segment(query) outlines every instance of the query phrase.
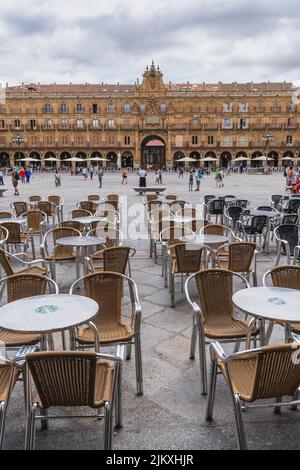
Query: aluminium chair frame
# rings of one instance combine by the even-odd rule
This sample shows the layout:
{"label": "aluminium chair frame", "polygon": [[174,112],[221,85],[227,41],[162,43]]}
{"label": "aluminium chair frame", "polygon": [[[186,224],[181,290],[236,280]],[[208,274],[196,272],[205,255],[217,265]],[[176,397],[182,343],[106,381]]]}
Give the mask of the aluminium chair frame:
{"label": "aluminium chair frame", "polygon": [[[122,428],[122,417],[121,412],[122,408],[121,397],[121,370],[122,360],[120,357],[101,353],[96,353],[96,358],[110,361],[115,363],[115,368],[113,382],[111,402],[106,401],[104,406],[97,410],[97,414],[93,415],[81,415],[77,416],[65,415],[57,416],[59,415],[48,415],[47,410],[41,410],[42,414],[38,416],[35,416],[39,405],[32,400],[31,379],[30,371],[27,362],[25,368],[26,405],[27,415],[27,420],[25,442],[25,450],[35,450],[35,436],[36,432],[35,425],[36,421],[41,420],[41,430],[48,429],[48,420],[67,419],[95,419],[98,421],[104,419],[104,450],[107,451],[112,449],[113,430],[113,418],[114,404],[116,404],[116,428]],[[104,407],[104,413],[101,413],[100,409]]]}
{"label": "aluminium chair frame", "polygon": [[[105,342],[105,347],[110,346],[116,346],[116,344],[120,346],[126,346],[127,350],[126,360],[131,360],[131,346],[134,345],[135,349],[136,387],[137,385],[137,396],[143,396],[143,374],[142,361],[141,340],[140,335],[142,311],[137,286],[134,280],[128,276],[117,273],[112,273],[107,271],[102,273],[104,275],[110,275],[121,278],[128,283],[132,307],[131,324],[134,334],[133,340],[129,341],[114,343],[109,344]],[[86,346],[80,345],[76,343],[76,337],[75,330],[74,328],[70,330],[70,342],[72,350],[78,350],[90,349],[91,345],[87,344]],[[89,325],[93,332],[95,339],[95,346],[96,352],[99,352],[99,348],[101,344],[97,328]],[[77,286],[88,276],[84,276],[76,281],[70,288],[69,294],[72,295],[77,291]]]}
{"label": "aluminium chair frame", "polygon": [[[191,300],[188,287],[191,281],[194,280],[198,273],[195,273],[186,280],[185,287],[185,291],[187,300],[193,310],[194,317],[193,320],[193,327],[191,340],[190,359],[194,361],[195,357],[197,338],[198,336],[199,358],[200,363],[201,391],[202,395],[207,395],[207,376],[206,353],[206,344],[209,344],[213,341],[206,341],[206,337],[204,331],[204,327],[203,316],[199,305]],[[248,325],[248,332],[245,338],[234,338],[219,340],[219,342],[226,343],[232,343],[236,342],[236,351],[239,348],[241,341],[246,341],[246,344],[250,346],[252,336],[255,341],[257,337],[253,337],[250,326],[251,326],[251,321]],[[238,273],[231,273],[245,283],[246,288],[250,288],[250,285],[246,279]]]}

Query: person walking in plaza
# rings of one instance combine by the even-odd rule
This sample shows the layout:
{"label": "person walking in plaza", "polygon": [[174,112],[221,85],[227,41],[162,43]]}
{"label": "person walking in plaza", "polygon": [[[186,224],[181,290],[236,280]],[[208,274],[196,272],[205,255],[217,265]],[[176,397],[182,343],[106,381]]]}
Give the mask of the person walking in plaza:
{"label": "person walking in plaza", "polygon": [[203,178],[203,174],[201,170],[199,168],[196,172],[195,176],[196,180],[196,191],[200,191],[200,187],[202,178]]}
{"label": "person walking in plaza", "polygon": [[17,167],[15,167],[12,172],[11,177],[12,175],[12,182],[14,189],[15,192],[14,193],[15,196],[19,196],[20,194],[18,188],[18,186],[20,178],[19,171]]}
{"label": "person walking in plaza", "polygon": [[193,191],[194,183],[194,175],[193,171],[191,171],[189,177],[189,192],[192,192]]}
{"label": "person walking in plaza", "polygon": [[87,181],[88,179],[88,172],[87,168],[83,168],[82,170],[82,174],[84,181]]}
{"label": "person walking in plaza", "polygon": [[158,178],[158,184],[162,185],[162,170],[160,168],[157,170]]}
{"label": "person walking in plaza", "polygon": [[147,174],[146,170],[142,168],[139,172],[140,181],[139,184],[140,188],[146,188],[147,184]]}
{"label": "person walking in plaza", "polygon": [[104,173],[103,168],[100,167],[97,172],[99,183],[99,188],[102,189],[103,179]]}
{"label": "person walking in plaza", "polygon": [[179,170],[178,178],[183,178],[184,176],[184,170],[185,169],[181,168]]}
{"label": "person walking in plaza", "polygon": [[223,178],[223,174],[220,168],[218,168],[216,172],[215,178],[216,182],[216,186],[217,188],[221,188],[224,187]]}
{"label": "person walking in plaza", "polygon": [[89,169],[90,179],[93,180],[94,172],[94,168],[92,165]]}
{"label": "person walking in plaza", "polygon": [[128,183],[128,171],[126,168],[123,170],[122,177],[122,185],[125,185],[123,184],[127,185]]}
{"label": "person walking in plaza", "polygon": [[4,186],[4,174],[2,170],[0,168],[0,185],[3,186]]}
{"label": "person walking in plaza", "polygon": [[19,174],[22,184],[25,184],[26,172],[24,168],[22,167],[20,170]]}
{"label": "person walking in plaza", "polygon": [[30,184],[31,176],[32,176],[31,169],[29,168],[27,168],[25,173],[26,179],[26,183],[29,184]]}

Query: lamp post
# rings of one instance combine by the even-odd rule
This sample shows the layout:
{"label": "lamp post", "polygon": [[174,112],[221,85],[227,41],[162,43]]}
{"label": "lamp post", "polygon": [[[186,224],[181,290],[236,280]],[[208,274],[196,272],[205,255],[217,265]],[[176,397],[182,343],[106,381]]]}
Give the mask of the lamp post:
{"label": "lamp post", "polygon": [[262,139],[265,143],[265,151],[266,161],[265,168],[267,168],[268,159],[269,153],[269,149],[270,143],[274,141],[276,139],[268,132],[267,132]]}
{"label": "lamp post", "polygon": [[16,136],[12,138],[12,142],[14,143],[18,146],[18,150],[17,155],[18,153],[18,159],[20,156],[20,145],[25,142],[25,139],[19,135]]}

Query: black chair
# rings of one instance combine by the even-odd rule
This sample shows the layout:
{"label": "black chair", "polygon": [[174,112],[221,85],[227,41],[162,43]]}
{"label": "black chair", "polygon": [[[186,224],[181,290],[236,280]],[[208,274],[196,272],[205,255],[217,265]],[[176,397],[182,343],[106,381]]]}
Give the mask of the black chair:
{"label": "black chair", "polygon": [[286,216],[285,214],[282,220],[282,225],[297,225],[299,217],[298,214],[287,214]]}
{"label": "black chair", "polygon": [[210,200],[216,199],[216,196],[214,195],[205,195],[204,198],[204,203],[207,205]]}
{"label": "black chair", "polygon": [[256,210],[271,212],[275,209],[274,208],[270,206],[258,206]]}
{"label": "black chair", "polygon": [[208,212],[209,218],[210,220],[212,216],[216,217],[216,223],[217,223],[220,216],[221,220],[221,224],[223,222],[224,210],[226,206],[225,201],[224,199],[214,199],[208,202]]}
{"label": "black chair", "polygon": [[280,260],[282,256],[287,256],[287,264],[291,264],[293,258],[295,265],[299,258],[300,248],[299,244],[299,240],[300,228],[298,225],[287,224],[285,225],[281,225],[276,228],[274,232],[276,240],[278,243],[278,255],[276,263],[276,267],[280,264]]}
{"label": "black chair", "polygon": [[266,216],[253,216],[250,224],[247,223],[247,220],[244,224],[242,221],[237,221],[236,227],[239,233],[240,232],[241,234],[243,239],[247,241],[251,241],[256,242],[258,235],[260,238],[260,245],[261,243],[261,238],[263,234],[264,236],[264,228],[266,227],[268,219]]}
{"label": "black chair", "polygon": [[278,209],[283,199],[283,196],[281,195],[273,195],[271,196],[272,206],[276,209]]}
{"label": "black chair", "polygon": [[244,213],[243,208],[242,208],[238,206],[231,206],[227,208],[226,207],[224,214],[229,223],[230,227],[234,229],[236,228],[237,221],[241,218],[239,217]]}
{"label": "black chair", "polygon": [[238,199],[234,201],[233,200],[232,205],[234,205],[240,207],[244,209],[245,209],[250,205],[250,201],[241,199]]}
{"label": "black chair", "polygon": [[299,210],[300,204],[300,199],[290,199],[286,207],[282,209],[283,213],[288,214],[297,214]]}

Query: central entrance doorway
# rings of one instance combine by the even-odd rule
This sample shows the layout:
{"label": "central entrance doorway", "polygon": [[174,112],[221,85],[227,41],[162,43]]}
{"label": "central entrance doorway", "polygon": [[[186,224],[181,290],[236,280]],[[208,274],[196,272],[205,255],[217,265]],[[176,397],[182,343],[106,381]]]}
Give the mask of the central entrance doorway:
{"label": "central entrance doorway", "polygon": [[146,168],[151,167],[155,169],[159,168],[163,169],[166,165],[166,145],[163,139],[159,136],[149,136],[143,140],[141,147],[141,165]]}

